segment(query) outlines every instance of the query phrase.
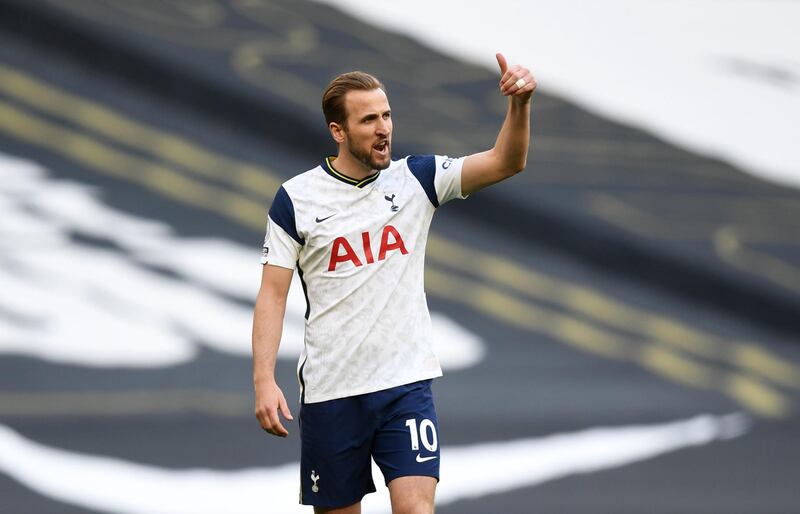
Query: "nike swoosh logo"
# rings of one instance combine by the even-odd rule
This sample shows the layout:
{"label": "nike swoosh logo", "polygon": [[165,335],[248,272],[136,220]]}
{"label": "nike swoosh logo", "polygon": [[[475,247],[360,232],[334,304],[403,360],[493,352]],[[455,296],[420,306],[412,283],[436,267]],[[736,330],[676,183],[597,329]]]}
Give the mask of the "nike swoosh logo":
{"label": "nike swoosh logo", "polygon": [[438,456],[421,457],[421,455],[417,453],[416,460],[418,463],[422,463],[430,460],[438,458]]}
{"label": "nike swoosh logo", "polygon": [[323,218],[316,217],[315,219],[317,223],[319,223],[326,220],[335,215],[335,213]]}

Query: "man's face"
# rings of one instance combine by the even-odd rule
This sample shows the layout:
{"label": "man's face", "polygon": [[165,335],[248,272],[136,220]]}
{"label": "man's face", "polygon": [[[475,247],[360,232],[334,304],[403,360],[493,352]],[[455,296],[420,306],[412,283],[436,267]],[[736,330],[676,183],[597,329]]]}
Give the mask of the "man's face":
{"label": "man's face", "polygon": [[343,127],[345,138],[343,143],[348,151],[358,160],[371,169],[376,170],[386,169],[391,161],[391,146],[392,124],[391,113],[387,97],[381,88],[367,91],[349,91],[345,96],[345,110],[347,116]]}

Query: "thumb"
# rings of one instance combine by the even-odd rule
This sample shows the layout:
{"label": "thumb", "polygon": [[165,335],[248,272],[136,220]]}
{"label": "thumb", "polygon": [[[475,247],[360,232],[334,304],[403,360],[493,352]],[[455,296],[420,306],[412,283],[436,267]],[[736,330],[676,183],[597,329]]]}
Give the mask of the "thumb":
{"label": "thumb", "polygon": [[286,419],[291,420],[293,420],[293,417],[288,407],[288,404],[282,394],[279,403],[279,408]]}
{"label": "thumb", "polygon": [[500,68],[501,76],[502,76],[506,73],[507,69],[507,63],[506,59],[503,55],[503,54],[498,52],[497,54],[496,52],[496,57],[498,64]]}

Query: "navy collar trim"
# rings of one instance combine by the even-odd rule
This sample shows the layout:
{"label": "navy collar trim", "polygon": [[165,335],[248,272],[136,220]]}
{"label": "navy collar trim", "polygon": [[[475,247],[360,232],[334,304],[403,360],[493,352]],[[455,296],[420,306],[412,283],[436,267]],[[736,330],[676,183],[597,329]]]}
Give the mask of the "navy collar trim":
{"label": "navy collar trim", "polygon": [[375,181],[380,174],[380,170],[379,170],[365,178],[360,180],[347,176],[340,172],[334,167],[333,162],[336,158],[335,156],[330,156],[325,158],[325,159],[321,165],[324,171],[336,179],[351,185],[361,188]]}

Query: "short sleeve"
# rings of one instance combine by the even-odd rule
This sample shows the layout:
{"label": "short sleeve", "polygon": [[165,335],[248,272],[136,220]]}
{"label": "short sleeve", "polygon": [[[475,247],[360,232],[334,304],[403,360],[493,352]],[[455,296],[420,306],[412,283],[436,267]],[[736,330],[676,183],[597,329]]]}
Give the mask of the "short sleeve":
{"label": "short sleeve", "polygon": [[420,183],[433,206],[436,207],[455,198],[463,199],[467,197],[461,193],[461,172],[464,158],[451,158],[447,156],[434,155],[408,156],[406,162],[408,167],[411,172]]}
{"label": "short sleeve", "polygon": [[294,270],[299,254],[300,248],[305,244],[305,240],[297,232],[294,205],[285,188],[281,186],[275,196],[270,209],[262,252],[261,263],[275,265]]}
{"label": "short sleeve", "polygon": [[440,205],[454,199],[465,199],[467,196],[462,195],[461,182],[462,169],[464,158],[453,158],[445,156],[435,156],[436,171],[434,181],[435,188],[437,193]]}
{"label": "short sleeve", "polygon": [[262,251],[261,264],[264,265],[268,263],[274,265],[289,269],[295,269],[301,246],[291,236],[287,234],[283,228],[270,218],[268,218],[265,236]]}

